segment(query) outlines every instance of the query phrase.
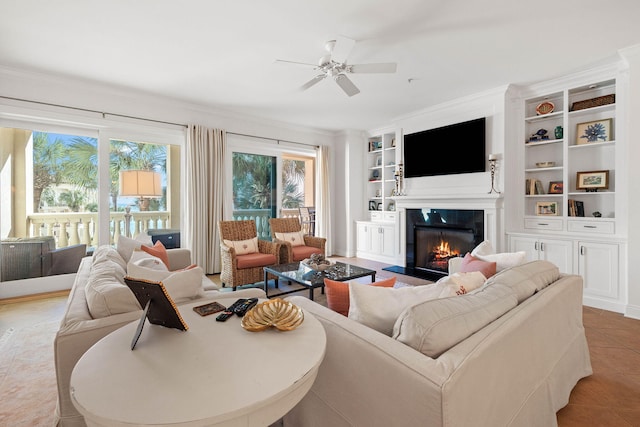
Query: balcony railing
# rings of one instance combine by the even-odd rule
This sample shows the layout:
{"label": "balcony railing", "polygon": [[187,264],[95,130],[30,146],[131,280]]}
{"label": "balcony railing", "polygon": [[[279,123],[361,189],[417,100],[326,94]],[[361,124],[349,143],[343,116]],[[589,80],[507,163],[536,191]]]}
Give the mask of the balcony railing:
{"label": "balcony railing", "polygon": [[[271,239],[269,220],[272,217],[270,209],[243,209],[233,211],[233,220],[254,220],[256,223],[258,238],[262,240],[266,240],[270,241]],[[299,213],[298,209],[282,209],[280,217],[299,217]]]}
{"label": "balcony railing", "polygon": [[[30,237],[45,236],[53,236],[56,241],[56,247],[60,248],[83,243],[90,247],[97,247],[97,229],[98,213],[90,212],[65,212],[61,213],[36,213],[27,216],[27,223]],[[171,213],[164,211],[145,211],[143,212],[130,212],[131,217],[129,225],[130,235],[134,236],[149,229],[164,229],[171,228]],[[119,236],[125,234],[126,227],[125,212],[110,212],[110,244],[117,243]]]}

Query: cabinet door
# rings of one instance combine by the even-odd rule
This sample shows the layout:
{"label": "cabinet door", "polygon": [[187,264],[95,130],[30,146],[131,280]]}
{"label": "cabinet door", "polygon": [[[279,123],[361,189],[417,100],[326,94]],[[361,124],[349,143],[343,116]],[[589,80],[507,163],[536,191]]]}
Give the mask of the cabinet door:
{"label": "cabinet door", "polygon": [[372,226],[367,223],[357,223],[357,251],[361,251],[368,252],[371,250],[371,232]]}
{"label": "cabinet door", "polygon": [[390,225],[379,226],[380,231],[379,235],[381,236],[381,244],[379,248],[382,255],[387,256],[394,256],[396,244],[395,239],[394,227]]}
{"label": "cabinet door", "polygon": [[518,252],[522,251],[526,252],[527,261],[533,261],[539,259],[538,250],[539,245],[537,239],[528,237],[512,236],[510,239],[510,247],[511,252]]}
{"label": "cabinet door", "polygon": [[539,259],[546,260],[556,265],[562,273],[573,273],[572,258],[572,242],[567,241],[545,240],[540,240],[538,245],[539,251]]}
{"label": "cabinet door", "polygon": [[618,245],[614,244],[587,242],[578,242],[579,254],[578,258],[579,268],[579,274],[584,278],[584,290],[586,294],[611,298],[618,298],[618,276],[619,250]]}

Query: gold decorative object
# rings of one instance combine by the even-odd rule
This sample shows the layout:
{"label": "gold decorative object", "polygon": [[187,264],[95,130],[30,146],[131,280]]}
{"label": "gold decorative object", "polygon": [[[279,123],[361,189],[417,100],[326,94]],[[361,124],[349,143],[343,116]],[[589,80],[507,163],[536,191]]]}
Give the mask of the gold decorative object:
{"label": "gold decorative object", "polygon": [[276,298],[258,304],[246,313],[242,319],[241,324],[244,329],[254,332],[262,331],[272,326],[281,331],[289,331],[298,327],[304,320],[304,315],[302,309],[291,303],[280,298]]}

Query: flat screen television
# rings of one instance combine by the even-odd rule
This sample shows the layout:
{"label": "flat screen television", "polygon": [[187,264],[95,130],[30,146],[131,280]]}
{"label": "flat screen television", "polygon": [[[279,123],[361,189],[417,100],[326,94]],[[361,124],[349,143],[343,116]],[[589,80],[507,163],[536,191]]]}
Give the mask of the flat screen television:
{"label": "flat screen television", "polygon": [[404,178],[482,172],[486,171],[485,147],[486,133],[485,135],[486,119],[485,117],[437,128],[404,135]]}

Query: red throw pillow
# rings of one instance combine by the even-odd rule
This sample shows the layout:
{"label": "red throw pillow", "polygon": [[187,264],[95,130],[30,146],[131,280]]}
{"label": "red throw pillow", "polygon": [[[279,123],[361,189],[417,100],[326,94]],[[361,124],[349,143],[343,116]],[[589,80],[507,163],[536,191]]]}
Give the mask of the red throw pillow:
{"label": "red throw pillow", "polygon": [[483,261],[477,258],[473,257],[470,253],[466,253],[466,254],[461,264],[460,273],[474,272],[479,271],[488,279],[496,273],[496,262],[491,262]]}
{"label": "red throw pillow", "polygon": [[[349,284],[348,282],[341,282],[325,278],[324,281],[328,308],[345,316],[348,316],[349,309],[350,305]],[[393,287],[396,282],[396,276],[370,284],[373,286],[386,287]]]}
{"label": "red throw pillow", "polygon": [[141,249],[146,252],[152,255],[161,259],[168,269],[170,269],[168,255],[165,247],[159,239],[152,248],[145,245],[141,245]]}

